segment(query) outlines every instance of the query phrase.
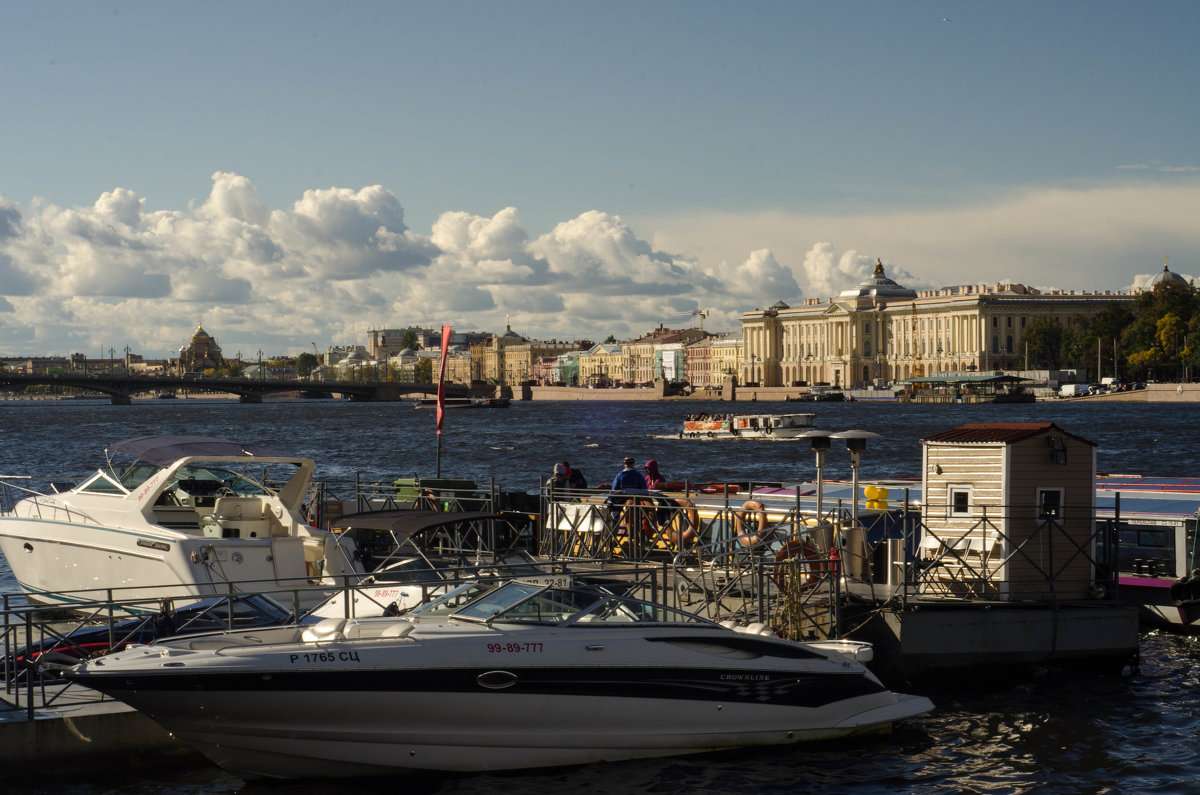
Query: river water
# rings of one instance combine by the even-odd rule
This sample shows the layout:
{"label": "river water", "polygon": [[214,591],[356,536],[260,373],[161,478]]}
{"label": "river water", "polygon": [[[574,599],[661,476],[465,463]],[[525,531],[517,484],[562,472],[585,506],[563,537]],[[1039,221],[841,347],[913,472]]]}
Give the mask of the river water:
{"label": "river water", "polygon": [[[947,793],[1192,793],[1200,780],[1200,695],[1196,681],[1200,638],[1153,633],[1143,636],[1141,670],[1123,677],[1046,671],[1020,682],[969,681],[929,692],[938,709],[883,738],[535,772],[468,776],[418,775],[382,782],[247,782],[196,761],[87,779],[52,775],[21,786],[21,792],[87,795],[117,793],[330,795],[402,786],[406,793],[686,792]],[[100,401],[0,401],[0,475],[31,475],[28,485],[43,490],[51,480],[75,480],[100,466],[107,443],[132,436],[173,433],[214,435],[261,444],[317,459],[319,477],[339,488],[403,476],[434,474],[439,460],[433,413],[406,405],[284,400],[246,406],[229,400],[144,400],[123,408]],[[443,475],[494,481],[506,490],[533,490],[563,458],[583,469],[592,485],[612,479],[624,455],[657,459],[667,480],[788,480],[813,478],[814,457],[806,441],[680,440],[676,434],[686,413],[732,409],[725,402],[514,402],[510,410],[448,411],[439,461]],[[1200,476],[1200,437],[1190,431],[1200,419],[1200,404],[1102,404],[1073,402],[1002,406],[903,406],[859,402],[839,404],[737,404],[738,411],[813,411],[822,428],[872,430],[883,437],[869,441],[860,472],[864,478],[920,477],[920,437],[968,422],[1049,420],[1098,444],[1099,472],[1176,476]],[[827,458],[826,477],[849,478],[849,456],[835,445]],[[0,592],[15,588],[6,564],[0,562]]]}

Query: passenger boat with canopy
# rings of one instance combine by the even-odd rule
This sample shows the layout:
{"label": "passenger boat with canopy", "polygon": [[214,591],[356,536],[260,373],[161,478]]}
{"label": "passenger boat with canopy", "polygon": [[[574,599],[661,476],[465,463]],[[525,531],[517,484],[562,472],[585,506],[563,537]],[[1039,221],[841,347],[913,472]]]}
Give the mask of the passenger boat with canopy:
{"label": "passenger boat with canopy", "polygon": [[688,418],[684,423],[678,438],[762,438],[785,439],[796,438],[813,428],[815,415],[811,413],[773,414],[711,414],[703,413]]}

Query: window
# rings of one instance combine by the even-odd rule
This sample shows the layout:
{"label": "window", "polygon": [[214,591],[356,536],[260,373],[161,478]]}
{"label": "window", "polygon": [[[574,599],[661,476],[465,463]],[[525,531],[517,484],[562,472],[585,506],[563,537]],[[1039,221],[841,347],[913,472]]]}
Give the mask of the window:
{"label": "window", "polygon": [[969,516],[971,513],[972,492],[970,486],[948,486],[948,516]]}
{"label": "window", "polygon": [[993,335],[992,340],[992,353],[996,354],[1000,353],[999,335]]}
{"label": "window", "polygon": [[992,324],[993,328],[998,328],[998,317],[994,316],[992,318]]}
{"label": "window", "polygon": [[1039,519],[1061,520],[1063,511],[1063,490],[1059,488],[1038,488],[1037,493],[1037,515]]}
{"label": "window", "polygon": [[1006,340],[1006,353],[1013,354],[1014,348],[1013,335],[1007,335]]}
{"label": "window", "polygon": [[1006,325],[1008,328],[1012,328],[1013,323],[1012,322],[1012,317],[1007,315],[1006,320]]}

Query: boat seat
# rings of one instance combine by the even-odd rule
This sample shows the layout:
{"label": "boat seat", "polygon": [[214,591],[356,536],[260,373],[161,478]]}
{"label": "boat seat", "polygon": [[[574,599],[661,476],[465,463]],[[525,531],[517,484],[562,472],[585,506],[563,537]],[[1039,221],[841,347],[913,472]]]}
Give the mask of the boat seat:
{"label": "boat seat", "polygon": [[336,617],[326,619],[303,630],[301,636],[301,640],[306,643],[314,643],[334,641],[343,638],[343,628],[348,619]]}
{"label": "boat seat", "polygon": [[215,500],[212,516],[224,528],[238,530],[237,537],[245,538],[268,537],[270,533],[270,523],[264,515],[264,508],[261,500],[257,497],[236,497],[222,496]]}

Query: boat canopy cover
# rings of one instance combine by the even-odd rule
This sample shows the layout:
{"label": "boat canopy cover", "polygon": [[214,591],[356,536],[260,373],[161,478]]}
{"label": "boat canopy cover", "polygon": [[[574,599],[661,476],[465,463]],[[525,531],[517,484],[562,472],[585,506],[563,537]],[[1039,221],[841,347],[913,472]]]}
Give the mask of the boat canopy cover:
{"label": "boat canopy cover", "polygon": [[293,457],[274,449],[256,445],[248,445],[220,438],[191,435],[156,435],[130,438],[113,443],[109,446],[109,452],[124,452],[157,466],[164,467],[184,457],[211,457],[218,458],[248,456],[269,457]]}
{"label": "boat canopy cover", "polygon": [[412,536],[430,528],[463,522],[494,519],[504,521],[512,518],[504,515],[485,511],[471,511],[447,512],[412,509],[369,511],[345,515],[332,521],[330,527],[338,529],[369,529],[390,531],[398,535]]}

